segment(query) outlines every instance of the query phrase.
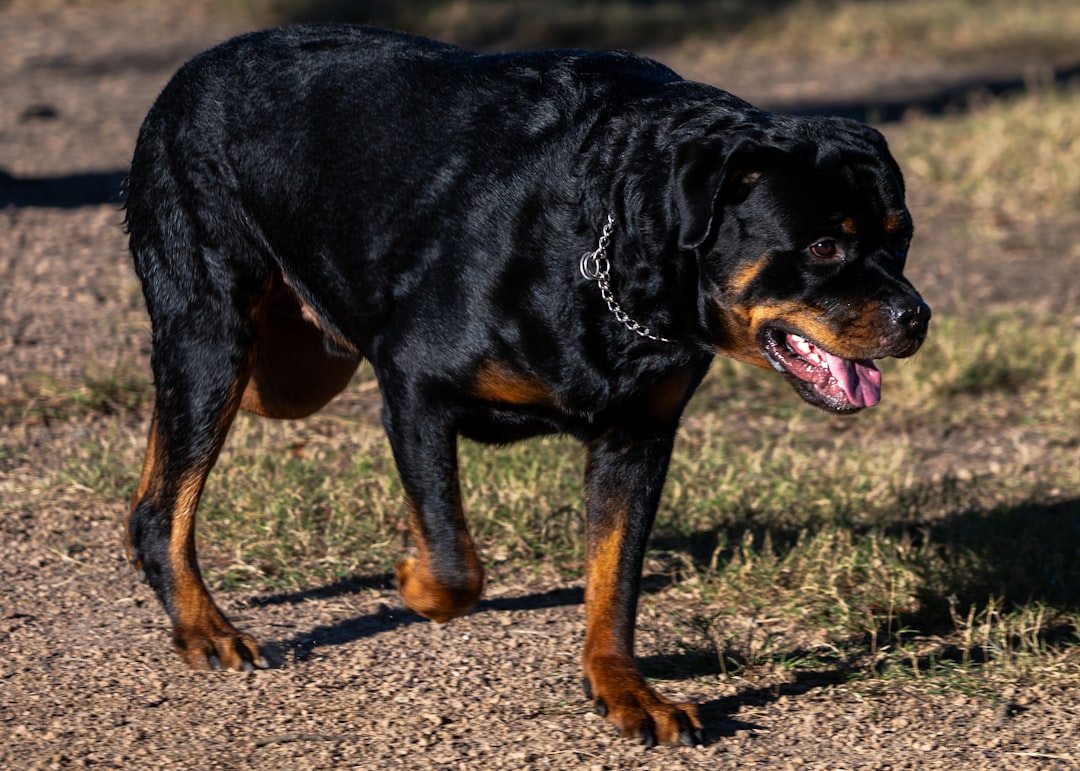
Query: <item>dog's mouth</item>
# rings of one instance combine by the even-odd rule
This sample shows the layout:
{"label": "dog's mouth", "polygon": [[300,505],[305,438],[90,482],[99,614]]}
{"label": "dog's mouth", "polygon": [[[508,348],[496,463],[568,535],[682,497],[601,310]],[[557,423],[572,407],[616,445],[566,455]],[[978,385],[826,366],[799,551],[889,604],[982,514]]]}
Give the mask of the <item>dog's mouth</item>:
{"label": "dog's mouth", "polygon": [[882,375],[871,359],[847,359],[828,352],[819,345],[803,336],[776,328],[767,328],[762,335],[762,349],[769,363],[788,378],[799,394],[811,404],[833,412],[851,412],[876,405],[880,401]]}

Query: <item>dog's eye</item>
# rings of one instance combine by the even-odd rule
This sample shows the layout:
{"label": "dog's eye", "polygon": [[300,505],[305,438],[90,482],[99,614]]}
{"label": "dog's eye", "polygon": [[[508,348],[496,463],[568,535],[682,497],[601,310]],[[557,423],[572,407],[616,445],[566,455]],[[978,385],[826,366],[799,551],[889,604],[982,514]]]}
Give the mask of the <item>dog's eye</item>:
{"label": "dog's eye", "polygon": [[897,259],[902,262],[907,258],[911,240],[909,236],[900,240],[896,246],[895,253]]}
{"label": "dog's eye", "polygon": [[844,253],[839,243],[832,239],[823,239],[813,244],[808,248],[808,252],[814,257],[821,260],[828,260],[830,261],[844,258]]}

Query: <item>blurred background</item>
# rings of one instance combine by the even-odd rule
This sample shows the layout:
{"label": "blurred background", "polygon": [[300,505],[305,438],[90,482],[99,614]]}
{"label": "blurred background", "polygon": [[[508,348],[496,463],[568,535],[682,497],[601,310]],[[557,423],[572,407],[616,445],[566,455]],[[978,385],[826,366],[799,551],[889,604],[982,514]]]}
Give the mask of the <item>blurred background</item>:
{"label": "blurred background", "polygon": [[[388,26],[489,51],[549,46],[626,48],[661,59],[686,77],[716,84],[768,109],[848,115],[878,123],[969,108],[976,101],[1067,82],[1080,72],[1080,6],[1067,0],[1043,0],[1020,4],[999,0],[422,0],[413,3],[388,0],[148,0],[0,0],[0,32],[6,114],[0,117],[0,172],[20,177],[20,170],[90,166],[93,154],[77,153],[78,139],[95,143],[98,166],[108,157],[125,166],[132,132],[157,90],[184,59],[219,40],[242,31],[280,24],[341,21]],[[109,115],[94,132],[74,131],[61,146],[39,145],[45,134],[73,128],[89,99]],[[0,196],[12,197],[12,180],[0,176]],[[76,197],[96,180],[74,180]]]}

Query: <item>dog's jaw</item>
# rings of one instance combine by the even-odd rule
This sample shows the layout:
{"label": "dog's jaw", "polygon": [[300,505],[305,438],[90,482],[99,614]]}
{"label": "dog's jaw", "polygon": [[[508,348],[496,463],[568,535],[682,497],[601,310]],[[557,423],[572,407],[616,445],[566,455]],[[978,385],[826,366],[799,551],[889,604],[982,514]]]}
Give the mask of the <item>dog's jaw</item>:
{"label": "dog's jaw", "polygon": [[801,335],[769,326],[760,334],[761,347],[767,361],[789,381],[804,400],[813,405],[832,412],[847,413],[874,406],[880,401],[882,376],[872,359],[850,359],[831,353],[818,344]]}

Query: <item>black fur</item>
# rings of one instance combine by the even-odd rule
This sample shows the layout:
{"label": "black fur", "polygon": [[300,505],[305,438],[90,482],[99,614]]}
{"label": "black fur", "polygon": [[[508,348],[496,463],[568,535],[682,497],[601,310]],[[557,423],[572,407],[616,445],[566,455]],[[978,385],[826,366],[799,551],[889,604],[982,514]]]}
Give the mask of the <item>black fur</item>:
{"label": "black fur", "polygon": [[[153,326],[153,365],[157,394],[152,446],[129,527],[133,555],[173,618],[177,644],[191,663],[258,663],[250,645],[229,653],[239,633],[224,621],[203,624],[185,602],[206,610],[193,550],[181,561],[177,516],[212,465],[237,407],[263,382],[263,413],[288,417],[311,412],[339,389],[361,358],[371,361],[384,398],[384,422],[414,515],[420,558],[399,571],[408,604],[440,621],[466,611],[479,595],[483,577],[463,523],[457,486],[456,435],[497,443],[555,431],[574,435],[588,445],[589,586],[606,582],[600,571],[613,569],[618,591],[590,590],[586,669],[595,697],[624,732],[654,741],[700,740],[700,724],[689,705],[666,705],[633,674],[607,675],[611,659],[630,666],[638,574],[681,411],[716,353],[779,369],[808,401],[827,409],[850,412],[864,405],[831,385],[817,387],[789,367],[788,332],[852,361],[911,354],[925,337],[929,311],[901,273],[912,226],[904,205],[902,176],[878,132],[852,121],[767,114],[716,88],[683,80],[658,63],[621,52],[546,51],[489,56],[392,32],[342,26],[272,30],[237,38],[193,59],[168,84],[142,126],[128,184],[126,225]],[[668,343],[636,335],[610,310],[596,283],[582,278],[578,261],[596,245],[607,214],[615,215],[610,247],[611,291],[624,312]],[[310,338],[321,348],[310,365],[289,363]],[[342,382],[321,387],[319,366]],[[277,318],[299,341],[275,336]]]}

